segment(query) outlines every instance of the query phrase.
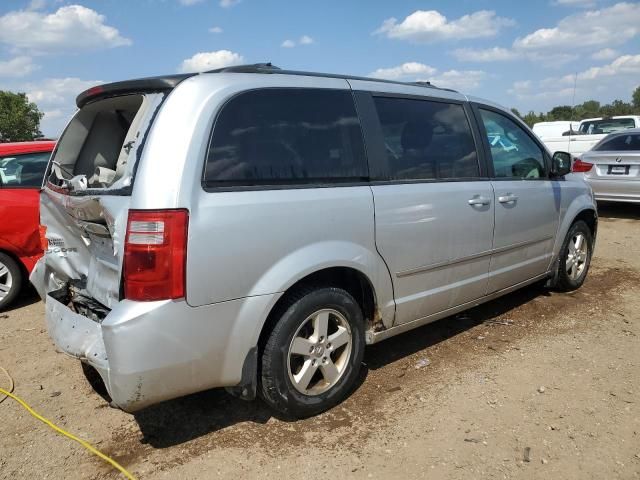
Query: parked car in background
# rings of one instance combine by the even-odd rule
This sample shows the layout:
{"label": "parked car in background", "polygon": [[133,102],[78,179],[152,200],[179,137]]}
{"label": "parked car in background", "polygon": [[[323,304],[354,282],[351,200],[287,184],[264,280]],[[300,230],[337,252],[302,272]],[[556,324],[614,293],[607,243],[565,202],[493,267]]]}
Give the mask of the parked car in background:
{"label": "parked car in background", "polygon": [[636,128],[640,128],[640,116],[616,116],[608,118],[593,118],[582,120],[579,125],[577,132],[565,136],[547,137],[541,138],[551,152],[560,151],[564,151],[568,152],[575,157],[577,157],[590,150],[599,142],[605,138],[609,133]]}
{"label": "parked car in background", "polygon": [[35,141],[18,143],[0,143],[0,310],[9,305],[20,291],[37,260],[42,256],[42,250],[39,231],[39,194],[50,155],[55,145],[55,141]]}
{"label": "parked car in background", "polygon": [[572,171],[581,174],[592,187],[596,199],[603,201],[629,202],[640,203],[640,129],[631,129],[609,134],[592,149],[574,161]]}
{"label": "parked car in background", "polygon": [[543,139],[550,137],[559,137],[568,135],[571,132],[577,132],[581,122],[573,121],[551,121],[549,122],[539,122],[534,124],[532,128],[533,131],[539,138]]}
{"label": "parked car in background", "polygon": [[65,249],[45,254],[30,277],[45,301],[47,327],[57,347],[99,372],[115,406],[131,412],[164,400],[215,387],[224,387],[246,400],[258,394],[273,408],[290,416],[303,417],[319,413],[343,400],[357,384],[365,347],[541,280],[564,290],[580,288],[587,274],[596,233],[597,211],[589,188],[581,178],[571,178],[568,153],[550,154],[531,130],[508,110],[490,102],[429,85],[283,70],[265,64],[231,67],[195,75],[187,74],[106,84],[82,93],[76,101],[79,109],[59,141],[41,196],[41,217],[49,243]]}

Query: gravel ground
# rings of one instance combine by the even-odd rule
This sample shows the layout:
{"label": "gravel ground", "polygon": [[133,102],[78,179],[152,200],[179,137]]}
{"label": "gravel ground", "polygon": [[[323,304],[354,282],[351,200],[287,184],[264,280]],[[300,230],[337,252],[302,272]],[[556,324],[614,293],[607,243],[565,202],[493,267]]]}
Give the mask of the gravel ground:
{"label": "gravel ground", "polygon": [[[583,288],[570,294],[553,293],[537,287],[530,287],[474,309],[368,348],[359,388],[346,402],[318,417],[294,423],[277,417],[260,402],[242,402],[217,389],[152,407],[134,416],[111,408],[89,387],[77,362],[55,351],[43,324],[43,306],[32,292],[24,296],[14,310],[0,314],[0,365],[8,369],[16,381],[16,393],[44,415],[108,453],[142,479],[255,478],[321,477],[431,479],[483,478],[640,479],[640,206],[601,206],[597,246],[589,276]],[[119,476],[106,464],[32,418],[11,399],[0,404],[0,478],[50,478],[111,479]]]}

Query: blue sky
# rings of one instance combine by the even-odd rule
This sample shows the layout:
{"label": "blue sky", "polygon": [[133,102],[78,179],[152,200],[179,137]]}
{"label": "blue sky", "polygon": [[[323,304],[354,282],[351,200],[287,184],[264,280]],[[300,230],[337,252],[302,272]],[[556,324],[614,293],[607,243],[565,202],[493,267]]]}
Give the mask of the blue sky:
{"label": "blue sky", "polygon": [[367,75],[410,81],[424,80],[486,98],[521,111],[544,111],[557,104],[571,104],[577,73],[576,103],[591,98],[605,102],[618,98],[629,101],[632,89],[640,84],[640,3],[599,0],[477,1],[381,1],[180,0],[3,0],[0,6],[0,89],[26,92],[46,114],[41,127],[47,136],[57,136],[74,110],[74,95],[96,83],[183,71],[203,70],[231,64],[270,61],[285,68]]}

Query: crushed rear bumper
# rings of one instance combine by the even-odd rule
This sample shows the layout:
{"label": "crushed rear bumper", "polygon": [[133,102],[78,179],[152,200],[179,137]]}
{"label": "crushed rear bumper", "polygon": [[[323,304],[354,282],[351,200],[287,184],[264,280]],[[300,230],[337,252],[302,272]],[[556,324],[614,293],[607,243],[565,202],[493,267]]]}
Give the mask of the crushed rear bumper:
{"label": "crushed rear bumper", "polygon": [[95,321],[77,313],[68,306],[68,290],[64,287],[47,294],[45,304],[47,328],[58,349],[95,368],[103,380],[114,405],[128,412],[134,412],[152,404],[215,387],[232,387],[241,385],[243,365],[252,348],[257,344],[260,324],[255,320],[265,315],[280,295],[268,295],[246,298],[199,307],[191,307],[183,301],[170,300],[151,302],[120,301],[102,321]]}

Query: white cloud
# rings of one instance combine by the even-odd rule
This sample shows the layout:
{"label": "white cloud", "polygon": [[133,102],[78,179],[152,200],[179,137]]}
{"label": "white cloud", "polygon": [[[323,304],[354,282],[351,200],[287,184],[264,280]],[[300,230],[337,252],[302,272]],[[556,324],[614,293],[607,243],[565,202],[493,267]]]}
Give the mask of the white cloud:
{"label": "white cloud", "polygon": [[588,52],[594,60],[609,60],[617,56],[618,52],[610,47],[614,45],[620,45],[640,35],[640,4],[619,3],[610,7],[592,11],[583,12],[565,17],[554,28],[542,28],[514,41],[511,48],[496,47],[485,49],[464,48],[452,51],[453,55],[460,61],[477,62],[503,61],[525,59],[545,67],[559,67],[579,58],[581,53]]}
{"label": "white cloud", "polygon": [[391,80],[408,81],[427,81],[439,87],[450,88],[464,90],[472,90],[478,87],[486,76],[485,72],[477,70],[451,70],[440,72],[435,68],[428,65],[417,62],[408,62],[395,67],[385,68],[380,68],[369,74],[371,77]]}
{"label": "white cloud", "polygon": [[624,55],[617,58],[611,63],[607,65],[599,67],[592,67],[578,74],[578,82],[586,82],[599,81],[607,78],[627,76],[640,76],[640,54],[636,55]]}
{"label": "white cloud", "polygon": [[205,0],[179,0],[179,3],[183,5],[184,6],[192,6],[202,2]]}
{"label": "white cloud", "polygon": [[555,0],[551,3],[554,5],[571,7],[586,8],[590,8],[596,5],[596,0]]}
{"label": "white cloud", "polygon": [[230,8],[236,5],[242,1],[240,0],[220,0],[219,5],[223,8]]}
{"label": "white cloud", "polygon": [[57,138],[76,110],[75,99],[78,94],[85,90],[104,82],[95,80],[85,80],[75,77],[65,78],[46,78],[42,80],[25,84],[20,90],[26,92],[29,100],[35,102],[44,114],[41,124],[41,130],[45,136]]}
{"label": "white cloud", "polygon": [[510,61],[518,58],[518,54],[515,52],[507,48],[497,47],[482,49],[466,48],[458,49],[453,51],[453,54],[459,61],[478,62]]}
{"label": "white cloud", "polygon": [[38,11],[12,11],[0,17],[0,42],[11,46],[15,50],[25,50],[35,53],[53,53],[85,51],[131,45],[131,40],[122,36],[116,28],[105,24],[105,17],[93,10],[79,5],[70,5],[59,8],[56,12],[49,14],[42,13]]}
{"label": "white cloud", "polygon": [[0,77],[22,77],[29,74],[39,67],[33,63],[31,57],[25,56],[19,56],[7,61],[0,61]]}
{"label": "white cloud", "polygon": [[241,64],[244,60],[243,56],[237,53],[227,50],[217,50],[219,51],[205,52],[200,52],[195,54],[190,58],[184,60],[179,68],[179,72],[198,72],[220,68],[228,66]]}
{"label": "white cloud", "polygon": [[614,58],[619,55],[618,51],[615,50],[610,48],[605,48],[598,51],[597,51],[591,55],[591,58],[595,60],[609,60]]}
{"label": "white cloud", "polygon": [[448,71],[443,72],[435,76],[430,79],[431,83],[439,87],[450,88],[457,90],[466,91],[473,90],[479,87],[486,75],[485,71],[475,70],[462,70],[462,71],[453,69]]}
{"label": "white cloud", "polygon": [[406,79],[410,78],[414,81],[417,77],[427,75],[433,75],[438,70],[433,67],[417,62],[408,62],[398,66],[389,68],[380,68],[369,74],[371,77],[392,80]]}
{"label": "white cloud", "polygon": [[40,10],[46,7],[47,0],[31,0],[27,6],[27,10]]}
{"label": "white cloud", "polygon": [[215,26],[208,29],[209,33],[219,34],[224,32],[222,28],[218,26]]}
{"label": "white cloud", "polygon": [[631,91],[637,84],[637,80],[640,76],[640,54],[620,56],[607,65],[589,68],[578,73],[577,77],[573,74],[556,77],[550,77],[534,82],[530,80],[514,82],[513,86],[508,92],[519,99],[563,99],[569,103],[573,95],[574,81],[576,85],[576,103],[599,95],[613,95],[619,98],[628,96]]}
{"label": "white cloud", "polygon": [[281,47],[286,48],[293,48],[300,45],[310,45],[315,43],[314,39],[307,35],[302,35],[297,41],[289,39],[284,40],[281,44]]}
{"label": "white cloud", "polygon": [[579,13],[565,17],[554,28],[542,28],[514,41],[514,48],[524,51],[552,52],[565,51],[574,51],[578,49],[592,49],[596,47],[609,47],[623,44],[640,34],[640,3],[626,3],[622,2],[607,8]]}
{"label": "white cloud", "polygon": [[496,16],[494,11],[481,10],[461,17],[454,20],[449,20],[437,10],[417,10],[400,22],[395,18],[386,19],[374,34],[381,34],[393,39],[401,39],[416,42],[432,42],[444,40],[454,40],[495,36],[501,28],[516,24],[513,20]]}

